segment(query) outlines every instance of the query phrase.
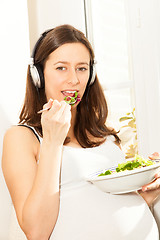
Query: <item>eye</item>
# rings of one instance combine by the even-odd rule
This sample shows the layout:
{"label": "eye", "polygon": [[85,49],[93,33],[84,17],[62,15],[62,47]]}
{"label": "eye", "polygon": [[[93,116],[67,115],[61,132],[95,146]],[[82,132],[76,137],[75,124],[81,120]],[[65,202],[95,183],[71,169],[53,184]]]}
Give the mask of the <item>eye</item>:
{"label": "eye", "polygon": [[83,71],[81,72],[88,70],[86,67],[81,67],[76,69],[79,71]]}
{"label": "eye", "polygon": [[55,69],[62,71],[66,70],[66,67],[58,67]]}

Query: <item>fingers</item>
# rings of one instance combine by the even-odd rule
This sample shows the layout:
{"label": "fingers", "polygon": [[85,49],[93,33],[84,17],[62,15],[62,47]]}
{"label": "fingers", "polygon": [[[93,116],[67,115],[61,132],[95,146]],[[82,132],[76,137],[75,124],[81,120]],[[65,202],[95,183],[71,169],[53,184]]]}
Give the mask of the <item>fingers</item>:
{"label": "fingers", "polygon": [[142,191],[144,192],[148,190],[152,190],[157,189],[160,187],[160,171],[156,173],[155,176],[155,180],[152,182],[143,186],[142,187]]}
{"label": "fingers", "polygon": [[[60,101],[54,100],[51,107],[48,111],[44,111],[42,114],[41,121],[43,133],[43,139],[45,139],[45,141],[56,142],[56,144],[61,145],[62,145],[66,137],[70,127],[71,122],[71,106],[64,101],[58,102]],[[49,104],[44,106],[45,107],[47,106],[51,103],[47,103]]]}
{"label": "fingers", "polygon": [[45,109],[42,113],[42,117],[41,119],[43,123],[44,121],[44,119],[48,121],[49,119],[51,122],[53,118],[55,120],[53,121],[62,122],[69,122],[71,118],[71,106],[64,101],[58,102],[60,101],[55,100],[54,101],[50,101],[43,106],[44,109],[49,108],[47,107],[52,106],[46,111]]}
{"label": "fingers", "polygon": [[47,103],[43,105],[43,110],[40,110],[39,113],[41,112],[43,115],[43,113],[47,113],[50,109],[54,109],[54,111],[58,110],[61,106],[61,104],[56,100],[53,101],[51,98]]}
{"label": "fingers", "polygon": [[155,152],[148,157],[152,160],[159,159],[160,157],[160,153],[156,152]]}
{"label": "fingers", "polygon": [[49,113],[52,113],[52,115],[58,111],[59,110],[61,106],[60,102],[59,102],[56,100],[53,101],[51,98],[47,103],[43,105],[43,109],[39,111],[38,112],[38,113],[42,113],[42,117],[45,115],[49,115]]}
{"label": "fingers", "polygon": [[50,109],[53,103],[53,99],[50,99],[49,102],[43,105],[43,109],[40,110],[36,113],[39,114],[40,114]]}
{"label": "fingers", "polygon": [[[155,176],[155,180],[152,182],[148,184],[143,186],[142,189],[143,192],[150,190],[154,190],[159,188],[160,186],[160,171],[156,173]],[[160,153],[156,152],[155,152],[148,157],[152,160],[160,159]]]}
{"label": "fingers", "polygon": [[67,113],[71,108],[71,106],[64,101],[59,102],[56,100],[55,100],[52,105],[53,106],[49,109],[48,114],[48,116],[51,117],[54,115],[55,118],[59,118],[65,114],[63,113]]}
{"label": "fingers", "polygon": [[[158,190],[159,192],[160,188],[160,171],[156,173],[155,176],[155,180],[152,182],[143,186],[142,187],[142,192],[146,192],[152,190]],[[148,157],[152,160],[160,159],[160,153],[156,152],[155,152]]]}
{"label": "fingers", "polygon": [[54,100],[50,98],[48,102],[47,103],[43,105],[43,110],[51,108],[54,101],[52,101]]}
{"label": "fingers", "polygon": [[58,112],[59,117],[61,114],[62,116],[65,111],[66,110],[70,110],[71,108],[71,106],[64,101],[61,101],[60,104],[61,105]]}
{"label": "fingers", "polygon": [[70,109],[71,111],[71,106],[64,101],[61,102],[61,107],[58,114],[59,115],[63,118],[61,119],[64,119],[65,122],[70,122],[71,118],[71,113]]}
{"label": "fingers", "polygon": [[158,189],[160,185],[160,178],[155,179],[152,183],[147,184],[143,186],[142,187],[142,191],[145,192],[145,191]]}
{"label": "fingers", "polygon": [[160,172],[159,172],[155,174],[155,178],[158,179],[156,178],[160,178]]}
{"label": "fingers", "polygon": [[58,110],[59,112],[59,110],[61,107],[61,105],[59,101],[55,100],[54,101],[51,107],[48,112],[48,115],[52,115],[56,113]]}

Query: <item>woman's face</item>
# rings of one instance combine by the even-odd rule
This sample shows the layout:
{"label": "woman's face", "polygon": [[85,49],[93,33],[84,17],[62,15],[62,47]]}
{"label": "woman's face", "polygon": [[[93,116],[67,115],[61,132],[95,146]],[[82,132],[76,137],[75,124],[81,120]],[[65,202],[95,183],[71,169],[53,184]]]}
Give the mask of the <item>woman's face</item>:
{"label": "woman's face", "polygon": [[80,98],[82,98],[89,78],[90,68],[89,64],[90,62],[90,55],[88,49],[81,43],[66,43],[60,47],[50,54],[46,62],[44,67],[45,89],[47,100],[51,98],[60,101],[64,100],[65,96],[73,96],[76,90],[78,93]]}

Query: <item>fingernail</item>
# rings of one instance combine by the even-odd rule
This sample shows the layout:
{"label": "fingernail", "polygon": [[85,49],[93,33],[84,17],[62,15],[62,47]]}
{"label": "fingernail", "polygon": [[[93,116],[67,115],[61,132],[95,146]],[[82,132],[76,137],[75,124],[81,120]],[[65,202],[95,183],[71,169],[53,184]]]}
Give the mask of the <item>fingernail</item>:
{"label": "fingernail", "polygon": [[148,188],[146,187],[144,188],[142,188],[143,193],[144,192],[148,190]]}
{"label": "fingernail", "polygon": [[158,174],[155,174],[155,178],[159,178],[160,177],[160,173],[156,173]]}
{"label": "fingernail", "polygon": [[57,100],[54,100],[54,106],[59,107],[61,107],[61,103]]}
{"label": "fingernail", "polygon": [[50,97],[49,102],[53,102],[53,99],[51,98]]}

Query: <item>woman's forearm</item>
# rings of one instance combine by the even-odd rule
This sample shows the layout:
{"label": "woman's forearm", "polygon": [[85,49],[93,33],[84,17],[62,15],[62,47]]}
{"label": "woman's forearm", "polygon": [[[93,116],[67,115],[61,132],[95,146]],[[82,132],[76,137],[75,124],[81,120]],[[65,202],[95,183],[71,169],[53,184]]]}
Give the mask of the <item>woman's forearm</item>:
{"label": "woman's forearm", "polygon": [[48,239],[51,232],[55,225],[58,216],[59,210],[59,181],[61,162],[62,146],[56,146],[55,144],[43,141],[40,151],[40,155],[39,162],[37,169],[37,171],[32,189],[24,205],[22,213],[22,228],[28,238],[32,240]]}

